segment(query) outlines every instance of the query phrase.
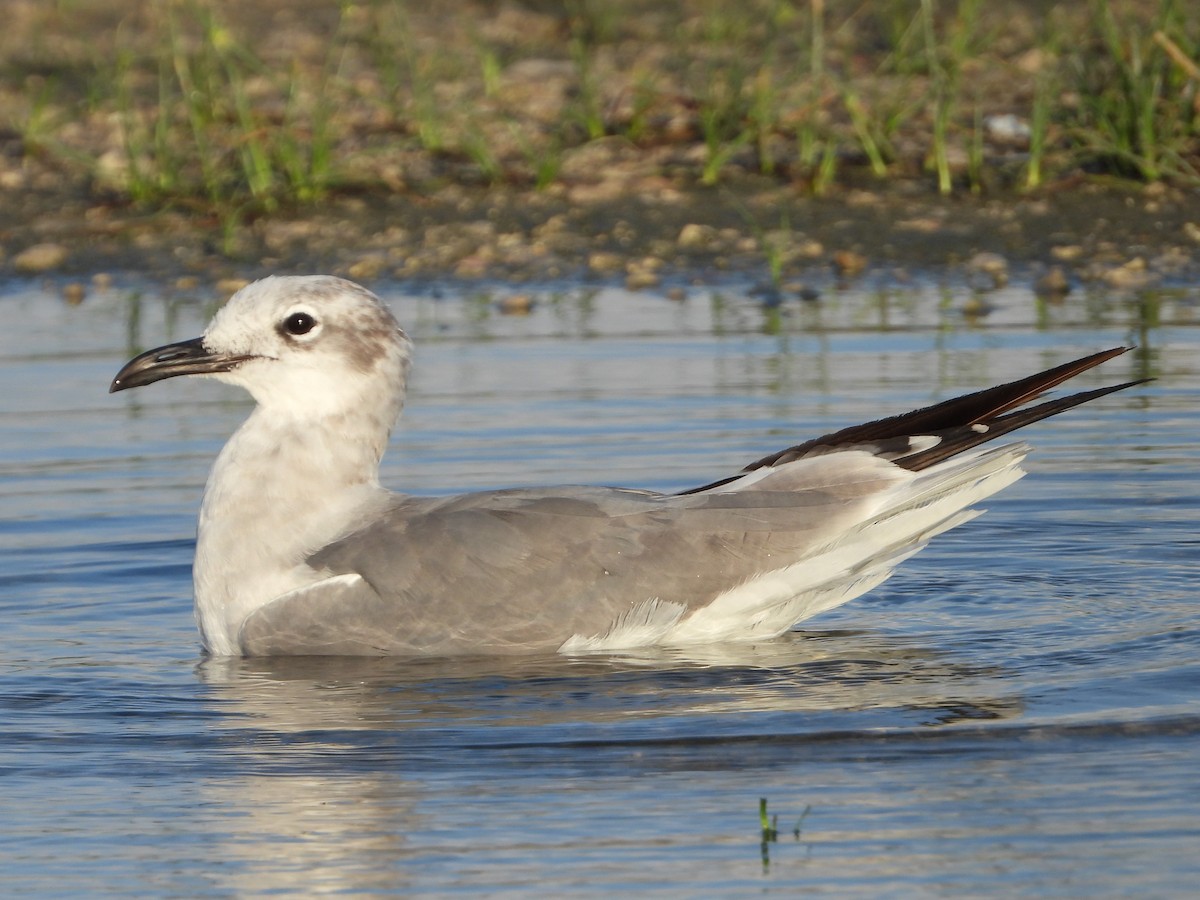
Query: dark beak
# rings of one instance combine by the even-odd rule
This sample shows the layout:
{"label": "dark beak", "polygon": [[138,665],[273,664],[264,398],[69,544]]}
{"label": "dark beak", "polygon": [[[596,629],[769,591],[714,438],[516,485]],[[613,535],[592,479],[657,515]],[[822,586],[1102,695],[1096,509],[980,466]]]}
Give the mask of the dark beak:
{"label": "dark beak", "polygon": [[138,355],[123,366],[110,385],[109,393],[141,386],[175,376],[228,372],[253,356],[237,356],[212,352],[205,348],[202,337],[163,346]]}

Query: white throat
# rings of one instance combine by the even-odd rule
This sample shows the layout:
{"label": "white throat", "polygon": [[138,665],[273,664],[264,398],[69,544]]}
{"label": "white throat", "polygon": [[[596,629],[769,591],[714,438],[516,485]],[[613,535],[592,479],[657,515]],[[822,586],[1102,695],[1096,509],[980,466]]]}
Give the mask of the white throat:
{"label": "white throat", "polygon": [[398,410],[398,401],[376,410],[357,409],[354,414],[292,417],[269,405],[257,407],[221,451],[209,476],[200,513],[194,569],[195,614],[205,648],[215,655],[239,654],[238,631],[248,615],[282,594],[318,580],[320,575],[304,563],[310,553],[347,533],[383,508],[389,495],[378,484],[379,461]]}

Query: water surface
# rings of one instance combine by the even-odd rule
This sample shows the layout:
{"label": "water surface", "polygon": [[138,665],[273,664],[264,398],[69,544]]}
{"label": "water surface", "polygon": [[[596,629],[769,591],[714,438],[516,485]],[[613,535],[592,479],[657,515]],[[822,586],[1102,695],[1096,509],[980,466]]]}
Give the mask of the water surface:
{"label": "water surface", "polygon": [[[38,285],[11,284],[0,295],[7,326],[0,335],[0,624],[0,872],[13,895],[368,893],[734,896],[743,895],[1186,895],[1200,876],[1200,615],[1197,600],[1200,506],[1200,331],[1194,327],[1197,294],[1073,297],[1055,308],[1015,290],[990,295],[991,314],[973,320],[938,286],[832,295],[819,304],[767,311],[746,295],[695,290],[683,301],[577,288],[541,295],[530,316],[500,316],[491,296],[386,294],[419,345],[409,409],[383,469],[388,486],[419,493],[558,482],[680,489],[718,477],[788,442],[1010,378],[1108,346],[1136,342],[1141,348],[1080,379],[1084,387],[1153,374],[1158,380],[1030,429],[1030,476],[991,501],[988,515],[941,538],[880,589],[771,643],[667,653],[509,660],[203,660],[190,615],[190,571],[196,505],[213,456],[250,407],[233,388],[180,379],[109,397],[106,384],[124,359],[147,346],[197,335],[212,308],[198,299],[112,289],[71,308]],[[778,841],[761,843],[759,797],[778,815]]]}

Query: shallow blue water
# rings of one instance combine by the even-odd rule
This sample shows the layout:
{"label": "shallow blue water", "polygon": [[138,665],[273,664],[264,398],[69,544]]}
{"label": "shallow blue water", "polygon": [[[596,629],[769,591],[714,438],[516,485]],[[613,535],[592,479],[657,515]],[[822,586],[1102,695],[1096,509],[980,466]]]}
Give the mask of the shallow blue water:
{"label": "shallow blue water", "polygon": [[[992,315],[968,321],[932,286],[890,294],[842,293],[774,320],[743,296],[695,291],[682,303],[612,291],[544,294],[529,317],[500,317],[486,298],[387,296],[420,345],[410,405],[383,471],[390,487],[424,493],[535,483],[612,483],[676,490],[711,479],[796,439],[1020,375],[1102,347],[1137,342],[1142,348],[1081,379],[1086,386],[1154,374],[1159,380],[1030,429],[1030,476],[991,501],[988,515],[941,538],[880,589],[769,644],[599,658],[441,661],[203,661],[189,611],[193,519],[211,457],[249,409],[245,398],[220,385],[179,380],[109,397],[107,381],[133,351],[198,333],[211,309],[201,300],[114,288],[71,308],[37,285],[12,284],[0,296],[7,326],[0,334],[0,871],[12,895],[493,894],[740,896],[745,895],[1188,895],[1200,876],[1200,603],[1200,343],[1195,294],[1072,297],[1060,307],[1040,307],[1016,289],[992,296]],[[760,843],[759,797],[779,816],[777,842]]]}

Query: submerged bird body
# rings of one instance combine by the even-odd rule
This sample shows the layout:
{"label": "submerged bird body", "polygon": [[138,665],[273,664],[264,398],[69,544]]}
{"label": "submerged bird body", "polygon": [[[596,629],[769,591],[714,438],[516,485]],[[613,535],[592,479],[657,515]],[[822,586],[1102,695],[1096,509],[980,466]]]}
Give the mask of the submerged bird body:
{"label": "submerged bird body", "polygon": [[149,351],[126,364],[111,385],[115,391],[182,374],[210,375],[247,388],[259,404],[217,457],[201,504],[194,571],[195,609],[204,647],[214,655],[331,655],[569,652],[768,638],[877,586],[933,536],[978,514],[970,507],[1021,477],[1026,445],[978,446],[1017,428],[1136,382],[1089,391],[1014,412],[1018,405],[1125,350],[1106,351],[1025,379],[899,416],[843,430],[764,458],[729,478],[678,495],[600,487],[530,488],[430,499],[393,494],[378,484],[379,462],[403,403],[412,346],[384,305],[366,289],[334,277],[270,277],[243,289],[221,310],[202,338]]}

